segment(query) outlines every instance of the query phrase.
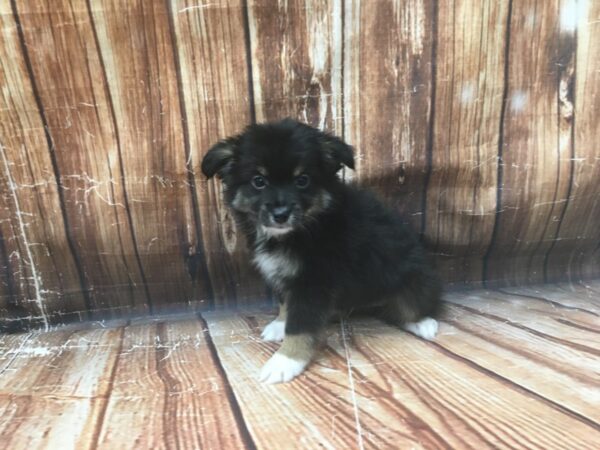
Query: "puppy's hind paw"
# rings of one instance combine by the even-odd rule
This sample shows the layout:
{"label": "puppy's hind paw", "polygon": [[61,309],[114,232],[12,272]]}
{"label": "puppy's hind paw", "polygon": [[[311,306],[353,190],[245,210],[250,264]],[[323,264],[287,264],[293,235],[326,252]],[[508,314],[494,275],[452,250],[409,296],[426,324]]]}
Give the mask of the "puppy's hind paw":
{"label": "puppy's hind paw", "polygon": [[291,380],[304,371],[309,361],[301,361],[290,358],[278,352],[276,352],[267,362],[263,367],[260,374],[260,381],[267,384],[285,383]]}
{"label": "puppy's hind paw", "polygon": [[285,333],[285,321],[275,319],[265,327],[261,334],[261,338],[265,341],[272,342],[279,342],[283,340]]}
{"label": "puppy's hind paw", "polygon": [[404,329],[424,339],[429,340],[433,340],[437,334],[438,328],[438,322],[434,319],[430,317],[426,317],[418,322],[412,323],[408,323],[403,326]]}

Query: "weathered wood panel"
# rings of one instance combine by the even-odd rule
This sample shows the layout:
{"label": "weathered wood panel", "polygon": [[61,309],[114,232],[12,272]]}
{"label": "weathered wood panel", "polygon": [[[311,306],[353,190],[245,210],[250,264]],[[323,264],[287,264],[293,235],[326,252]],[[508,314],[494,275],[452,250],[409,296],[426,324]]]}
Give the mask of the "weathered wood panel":
{"label": "weathered wood panel", "polygon": [[259,340],[260,330],[273,316],[258,308],[237,312],[208,312],[198,321],[171,316],[141,319],[131,326],[116,322],[113,329],[78,331],[66,329],[0,337],[0,439],[8,448],[148,448],[454,448],[596,448],[600,433],[597,383],[600,355],[592,345],[600,326],[592,304],[600,288],[600,281],[582,285],[550,285],[534,288],[509,288],[510,293],[491,290],[449,295],[450,304],[435,342],[426,341],[372,319],[351,319],[343,324],[332,324],[322,353],[308,371],[289,385],[260,385],[257,372],[277,345]]}
{"label": "weathered wood panel", "polygon": [[532,298],[537,301],[542,301],[546,302],[550,305],[555,305],[559,307],[587,312],[600,317],[600,292],[598,282],[595,282],[595,286],[587,284],[569,284],[549,285],[525,287],[521,286],[517,287],[507,287],[502,289],[502,292],[510,293],[523,298]]}
{"label": "weathered wood panel", "polygon": [[[12,286],[14,283],[10,269],[5,243],[2,234],[0,234],[0,312],[2,319],[0,333],[11,331],[11,328],[22,329],[19,325],[19,317],[26,315],[25,311],[17,305],[18,297]],[[1,215],[0,216],[0,223],[5,223],[9,220],[6,207],[0,206]]]}
{"label": "weathered wood panel", "polygon": [[[524,303],[516,303],[496,321],[474,313],[458,314],[459,310],[450,309],[451,325],[443,323],[436,343],[427,343],[373,320],[352,322],[342,334],[332,325],[324,354],[294,383],[276,387],[256,385],[256,375],[275,345],[259,341],[259,330],[271,319],[261,314],[206,314],[210,330],[222,338],[215,338],[215,344],[255,443],[260,448],[271,448],[285,442],[290,449],[310,446],[364,448],[399,447],[448,448],[517,448],[574,446],[578,448],[592,448],[598,436],[597,421],[600,414],[595,399],[594,372],[588,373],[589,369],[597,370],[598,355],[591,355],[576,346],[580,336],[567,334],[563,343],[537,335],[530,329],[515,327],[506,321],[528,309]],[[452,301],[476,305],[483,312],[496,301],[496,292],[477,292],[467,300],[456,294]],[[564,432],[566,423],[580,430],[575,435],[579,442],[572,443],[573,434]],[[561,366],[554,361],[556,354],[570,363]],[[561,310],[546,311],[553,318],[561,317]],[[483,326],[489,334],[480,334]]]}
{"label": "weathered wood panel", "polygon": [[436,56],[435,99],[433,123],[431,176],[427,185],[424,230],[426,238],[439,258],[442,272],[448,281],[477,282],[482,280],[481,268],[483,259],[491,241],[496,212],[498,185],[498,146],[503,100],[505,57],[509,2],[460,0],[438,3],[436,34]]}
{"label": "weathered wood panel", "polygon": [[572,131],[573,119],[573,102],[571,86],[574,80],[575,41],[572,33],[564,31],[564,14],[575,14],[566,10],[572,2],[553,0],[534,6],[526,2],[512,2],[508,47],[506,103],[500,131],[502,145],[500,151],[501,166],[499,175],[502,183],[497,208],[502,213],[497,216],[496,229],[489,253],[489,264],[484,275],[490,283],[498,282],[518,284],[543,281],[545,256],[556,238],[564,208],[568,201],[573,149]]}
{"label": "weathered wood panel", "polygon": [[101,422],[111,384],[111,375],[118,351],[121,329],[76,332],[58,331],[34,335],[22,341],[19,346],[11,349],[12,353],[7,365],[1,369],[0,386],[0,438],[5,448],[89,448],[97,441],[97,428]]}
{"label": "weathered wood panel", "polygon": [[[251,316],[207,313],[205,317],[212,335],[223,336],[215,340],[215,346],[223,366],[229,377],[233,391],[240,404],[241,411],[247,422],[249,430],[258,448],[356,448],[355,420],[352,411],[352,400],[347,389],[347,375],[343,361],[337,358],[333,361],[317,361],[310,374],[303,376],[301,383],[275,386],[261,385],[257,378],[261,367],[276,349],[277,344],[261,342],[259,325],[264,326],[268,319],[264,314]],[[398,432],[399,446],[416,443],[416,439],[412,437],[403,437]],[[376,418],[374,424],[381,423],[385,418]]]}
{"label": "weathered wood panel", "polygon": [[2,88],[0,98],[0,297],[1,316],[0,332],[5,326],[8,330],[19,323],[11,320],[22,318],[33,324],[47,327],[49,322],[56,319],[56,314],[74,313],[76,317],[86,317],[93,305],[86,303],[86,295],[80,282],[81,273],[76,265],[67,230],[61,211],[61,199],[52,165],[52,149],[48,148],[44,126],[28,71],[18,27],[9,1],[1,1],[0,7],[0,84]]}
{"label": "weathered wood panel", "polygon": [[250,0],[248,6],[248,22],[252,72],[252,90],[255,102],[256,120],[260,122],[288,117],[292,117],[323,129],[341,132],[342,58],[342,0],[334,0],[330,2],[287,0],[275,2],[267,0]]}
{"label": "weathered wood panel", "polygon": [[[354,344],[358,351],[354,351],[352,363],[360,374],[357,378],[358,383],[372,384],[381,388],[379,400],[391,390],[396,398],[417,417],[425,418],[422,429],[429,430],[450,448],[467,447],[481,448],[487,446],[508,448],[529,447],[560,447],[573,445],[579,448],[591,448],[594,444],[594,428],[543,402],[532,402],[529,396],[516,386],[504,383],[502,379],[485,376],[478,368],[465,363],[460,356],[416,340],[403,344],[405,338],[392,329],[386,329],[374,335],[364,334],[369,328],[356,328]],[[564,433],[566,422],[580,431],[576,435],[579,442],[575,443],[568,441],[574,436]]]}
{"label": "weathered wood panel", "polygon": [[198,320],[189,321],[140,325],[126,327],[112,383],[112,387],[102,425],[98,432],[98,445],[104,448],[247,448],[248,437],[245,425],[236,414],[236,405],[229,404],[236,400],[228,396],[227,380],[212,352],[212,344],[207,331]]}
{"label": "weathered wood panel", "polygon": [[38,332],[28,332],[30,333],[10,334],[4,334],[0,335],[0,374],[1,374],[8,370],[10,366],[13,362],[17,355],[18,351],[17,349],[21,348],[28,340]]}
{"label": "weathered wood panel", "polygon": [[[461,355],[480,366],[488,369],[492,368],[497,374],[518,384],[539,395],[565,407],[574,412],[597,421],[600,419],[600,411],[597,405],[596,383],[584,372],[573,371],[567,361],[579,360],[577,352],[571,352],[568,347],[555,343],[552,347],[552,354],[548,353],[548,343],[541,338],[508,324],[499,325],[496,320],[477,317],[473,317],[463,309],[451,309],[451,314],[456,318],[448,320],[449,324],[444,339],[444,348]],[[541,377],[553,381],[550,383],[541,383],[537,380]],[[556,357],[565,358],[558,365]],[[476,303],[482,303],[480,298]],[[484,328],[487,333],[481,333]],[[572,389],[575,384],[578,388]]]}
{"label": "weathered wood panel", "polygon": [[443,277],[452,285],[511,284],[567,278],[575,280],[600,275],[600,270],[598,113],[600,8],[597,3],[566,0],[497,2],[412,0],[304,2],[293,0],[156,1],[90,0],[39,1],[0,0],[0,328],[160,311],[238,305],[265,298],[264,287],[249,263],[244,243],[221,199],[220,183],[202,179],[199,161],[213,142],[240,131],[248,123],[291,116],[344,136],[357,150],[357,173],[344,173],[374,188],[422,234],[437,256]]}
{"label": "weathered wood panel", "polygon": [[206,258],[207,268],[200,270],[201,282],[210,283],[207,287],[220,305],[235,305],[247,298],[261,295],[263,288],[256,275],[248,265],[244,240],[236,231],[232,217],[221,200],[221,186],[218,180],[205,181],[199,169],[203,155],[218,140],[241,131],[251,120],[252,107],[248,85],[249,78],[245,34],[245,10],[242,0],[229,0],[219,3],[210,2],[200,3],[190,0],[169,3],[176,50],[176,61],[179,74],[179,93],[183,111],[186,154],[191,172],[189,180],[197,200],[195,213],[196,225],[199,229],[196,246],[191,255],[193,261]]}
{"label": "weathered wood panel", "polygon": [[433,75],[435,71],[436,20],[438,12],[433,1],[386,1],[368,3],[357,1],[345,2],[344,47],[344,131],[346,139],[356,147],[357,169],[359,178],[384,196],[387,202],[403,212],[414,227],[421,232],[423,221],[423,197],[428,176],[431,149],[430,130],[433,113]]}
{"label": "weathered wood panel", "polygon": [[562,103],[568,108],[572,108],[573,136],[573,146],[571,155],[572,175],[568,200],[554,241],[551,245],[544,268],[547,280],[560,279],[567,274],[569,279],[576,280],[582,277],[588,278],[600,276],[600,205],[600,122],[598,118],[600,114],[600,1],[581,2],[579,14],[571,18],[563,32],[576,42],[577,49],[571,69],[575,72],[570,80],[561,80],[559,95]]}
{"label": "weathered wood panel", "polygon": [[[128,214],[131,218],[132,234],[135,238],[135,253],[145,274],[152,274],[144,280],[151,306],[157,301],[156,309],[169,307],[169,303],[192,301],[192,281],[186,263],[190,248],[197,246],[192,194],[188,180],[183,126],[179,96],[173,43],[167,2],[120,1],[90,2],[95,35],[108,88],[107,97],[114,119],[114,131],[122,164],[121,181],[129,200]],[[195,292],[199,299],[206,300],[210,298],[209,279],[201,278],[198,283],[200,289]]]}
{"label": "weathered wood panel", "polygon": [[[590,329],[595,328],[599,322],[598,317],[585,311],[571,313],[571,320],[563,313],[559,321],[550,312],[553,306],[545,304],[537,304],[529,298],[519,298],[518,293],[491,292],[488,297],[494,299],[494,303],[487,301],[483,313],[487,314],[487,318],[511,324],[516,328],[524,329],[534,334],[563,344],[573,341],[572,348],[578,350],[582,353],[578,358],[580,368],[589,374],[600,371],[600,367],[594,365],[600,353],[599,349],[585,341]],[[453,302],[462,305],[468,313],[472,300],[481,298],[481,296],[467,296],[463,295]],[[570,323],[580,323],[581,327],[571,326]]]}
{"label": "weathered wood panel", "polygon": [[[83,288],[89,301],[89,308],[94,311],[128,308],[139,313],[147,311],[149,300],[144,289],[145,278],[136,255],[135,236],[130,219],[129,200],[122,178],[123,164],[121,150],[115,132],[115,117],[112,110],[101,59],[87,3],[82,0],[47,2],[25,2],[13,3],[13,12],[19,23],[23,41],[21,48],[30,73],[33,93],[41,110],[42,123],[48,134],[47,148],[43,152],[50,152],[53,162],[44,168],[54,174],[60,184],[66,225],[77,261],[82,273]],[[42,154],[42,147],[38,146],[34,155]],[[47,220],[57,220],[60,216],[52,215]],[[35,162],[41,166],[48,161]]]}

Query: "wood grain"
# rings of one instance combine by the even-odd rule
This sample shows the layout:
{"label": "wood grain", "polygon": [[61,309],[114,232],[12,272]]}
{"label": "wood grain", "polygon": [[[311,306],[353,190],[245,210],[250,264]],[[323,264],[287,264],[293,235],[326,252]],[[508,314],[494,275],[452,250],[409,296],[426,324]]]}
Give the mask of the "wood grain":
{"label": "wood grain", "polygon": [[577,43],[577,48],[573,63],[575,72],[570,84],[560,86],[572,94],[573,133],[572,176],[569,200],[565,208],[556,237],[549,250],[545,266],[546,281],[550,281],[564,278],[565,274],[572,280],[595,278],[600,277],[600,231],[597,225],[600,221],[600,199],[598,195],[600,183],[600,152],[598,148],[600,101],[600,10],[599,1],[583,3],[580,15],[576,19],[576,30],[569,32]]}
{"label": "wood grain", "polygon": [[[135,236],[130,219],[128,196],[122,181],[122,155],[115,133],[115,125],[101,60],[91,24],[90,13],[84,0],[62,0],[57,2],[25,2],[14,5],[13,11],[22,31],[22,50],[26,59],[34,94],[42,111],[42,122],[48,133],[48,149],[52,158],[52,165],[43,166],[58,179],[63,199],[64,216],[84,285],[90,303],[88,307],[92,312],[127,306],[133,312],[146,312],[149,305],[145,290],[144,276],[136,256]],[[59,217],[50,216],[47,220],[55,220]],[[36,163],[42,166],[48,160]]]}
{"label": "wood grain", "polygon": [[[7,256],[5,244],[2,234],[0,234],[0,316],[2,318],[0,322],[0,333],[7,332],[14,323],[13,319],[18,322],[21,315],[25,315],[23,311],[17,306],[17,297],[12,286],[14,282],[12,278]],[[0,217],[0,222],[5,222],[8,220],[5,208],[0,208],[4,214]]]}
{"label": "wood grain", "polygon": [[[222,335],[220,339],[215,338],[215,345],[221,361],[229,376],[233,391],[240,404],[241,410],[248,424],[248,428],[258,448],[359,448],[352,393],[349,389],[347,367],[344,358],[330,349],[312,365],[310,370],[298,378],[298,383],[271,386],[258,384],[257,377],[261,367],[278,346],[260,341],[258,324],[265,326],[269,316],[261,315],[250,316],[208,313],[206,317],[211,334]],[[362,418],[362,428],[371,438],[366,448],[380,447],[391,448],[395,446],[406,448],[418,445],[422,438],[420,431],[411,429],[408,419],[400,420],[384,408],[374,405],[369,413]],[[386,433],[381,433],[390,422],[396,425]],[[234,331],[231,336],[226,335],[229,330]]]}
{"label": "wood grain", "polygon": [[29,333],[13,334],[4,334],[0,335],[0,374],[2,374],[9,369],[14,360],[18,354],[18,349],[22,347],[34,334],[34,331]]}
{"label": "wood grain", "polygon": [[275,2],[264,0],[250,0],[248,4],[248,21],[252,71],[252,89],[255,102],[256,120],[260,122],[292,117],[323,129],[341,132],[342,58],[342,0],[334,0],[330,2],[286,0]]}
{"label": "wood grain", "polygon": [[114,118],[115,132],[122,161],[122,183],[130,199],[128,211],[131,217],[133,233],[136,237],[136,251],[144,273],[152,274],[151,280],[145,280],[149,298],[158,300],[157,309],[167,309],[171,303],[202,299],[207,301],[210,291],[204,287],[210,280],[202,279],[199,283],[201,289],[194,292],[199,298],[192,298],[192,282],[186,262],[190,249],[198,246],[192,196],[187,176],[186,153],[174,53],[175,49],[169,22],[169,11],[165,2],[141,2],[106,1],[90,3],[94,29],[108,86],[108,96]]}
{"label": "wood grain", "polygon": [[572,110],[573,106],[572,90],[568,88],[574,80],[575,41],[572,34],[561,30],[565,4],[554,0],[533,7],[526,2],[513,2],[512,6],[508,47],[508,70],[506,106],[502,119],[501,178],[503,187],[500,193],[495,234],[489,253],[489,263],[485,277],[489,283],[519,284],[543,281],[545,256],[555,240],[562,213],[569,200],[573,146],[572,132],[573,120]]}
{"label": "wood grain", "polygon": [[[557,319],[556,314],[550,314],[554,310],[553,305],[546,303],[537,304],[529,298],[520,298],[513,294],[505,294],[501,292],[495,292],[487,295],[495,301],[485,301],[485,312],[492,320],[503,320],[507,321],[517,328],[523,329],[558,343],[566,343],[573,341],[572,345],[590,356],[590,364],[594,363],[593,355],[600,356],[600,350],[585,342],[589,337],[589,329],[596,328],[599,323],[598,318],[583,312],[575,314],[582,327],[572,326],[564,322],[566,312],[560,311],[562,321]],[[486,296],[464,296],[452,301],[461,305],[465,308],[472,308],[472,301]],[[589,367],[588,370],[600,370],[600,368]],[[512,318],[506,319],[506,315]]]}
{"label": "wood grain", "polygon": [[197,319],[177,322],[157,323],[127,327],[123,339],[122,348],[115,371],[112,388],[102,427],[98,435],[98,446],[107,448],[251,448],[251,443],[244,429],[245,425],[236,416],[236,408],[229,403],[235,400],[228,397],[227,381],[212,353],[207,331]]}
{"label": "wood grain", "polygon": [[509,2],[475,1],[439,2],[436,32],[437,41],[435,113],[433,125],[431,177],[427,186],[424,230],[426,241],[430,243],[440,262],[441,271],[448,281],[462,283],[480,282],[482,261],[491,241],[496,213],[499,132],[503,101],[505,57]]}
{"label": "wood grain", "polygon": [[561,448],[566,447],[595,448],[599,434],[597,425],[584,422],[567,414],[559,408],[541,401],[534,401],[529,394],[518,387],[471,364],[467,364],[459,355],[441,350],[444,345],[443,333],[438,340],[439,344],[431,344],[399,334],[397,330],[385,327],[376,332],[371,331],[374,325],[354,328],[354,347],[352,364],[357,366],[358,383],[379,386],[383,391],[381,396],[388,396],[391,390],[393,398],[403,401],[415,416],[423,418],[429,429],[445,440],[449,448]]}
{"label": "wood grain", "polygon": [[218,180],[206,181],[199,170],[200,163],[205,152],[219,140],[239,132],[251,121],[252,104],[248,90],[248,65],[244,27],[245,12],[241,0],[228,0],[221,3],[207,2],[201,3],[190,1],[169,2],[175,44],[177,48],[176,61],[179,74],[180,101],[183,107],[184,131],[186,138],[188,165],[192,170],[190,180],[197,203],[196,208],[196,222],[199,227],[198,244],[192,257],[206,258],[207,268],[198,275],[219,305],[234,305],[263,294],[263,285],[247,263],[248,258],[244,239],[237,231],[230,213],[222,202],[221,186]]}
{"label": "wood grain", "polygon": [[18,28],[9,1],[1,1],[0,9],[0,84],[3,88],[0,97],[0,242],[0,304],[3,310],[0,314],[0,329],[12,329],[16,324],[13,319],[20,319],[33,325],[47,327],[50,322],[65,320],[56,315],[75,313],[75,319],[87,317],[91,305],[87,303],[74,257],[70,249],[66,227],[61,213],[61,202],[55,176],[52,170],[51,153],[47,145],[44,126],[36,102],[19,38]]}
{"label": "wood grain", "polygon": [[0,0],[0,331],[13,331],[65,322],[245,305],[266,299],[264,285],[250,265],[244,241],[222,201],[219,181],[206,181],[198,169],[203,156],[214,142],[241,131],[247,124],[290,116],[339,134],[357,148],[357,172],[344,171],[345,179],[355,178],[376,190],[430,245],[448,289],[482,284],[507,286],[544,281],[589,279],[600,276],[600,222],[598,138],[600,34],[599,2],[566,0],[502,2],[463,0],[300,1],[294,0],[153,1],[93,0]]}
{"label": "wood grain", "polygon": [[105,406],[107,391],[110,387],[110,375],[116,359],[121,332],[117,329],[79,332],[57,331],[32,336],[16,347],[9,365],[3,369],[0,379],[0,438],[5,448],[89,448],[95,440],[95,428]]}
{"label": "wood grain", "polygon": [[359,179],[377,191],[390,205],[402,212],[417,231],[421,231],[422,226],[424,191],[429,168],[430,136],[433,114],[433,72],[435,68],[436,21],[438,12],[433,1],[381,1],[369,3],[349,1],[345,3],[344,45],[344,132],[347,139],[357,149],[357,167]]}
{"label": "wood grain", "polygon": [[600,354],[594,345],[600,326],[597,302],[600,282],[452,293],[435,342],[425,341],[370,318],[354,318],[330,325],[322,352],[308,370],[289,385],[262,385],[257,379],[260,368],[278,346],[259,340],[260,330],[274,315],[263,309],[209,312],[198,318],[183,315],[138,319],[129,325],[104,323],[110,328],[81,330],[71,327],[48,332],[0,336],[0,439],[7,448],[140,448],[478,448],[563,448],[594,449],[600,437],[600,413],[597,384]]}
{"label": "wood grain", "polygon": [[569,308],[584,311],[600,316],[600,284],[597,280],[583,283],[569,283],[545,285],[541,286],[503,288],[502,292],[516,295],[525,298],[531,298],[537,301],[543,301],[555,306]]}
{"label": "wood grain", "polygon": [[[262,314],[231,315],[211,313],[207,318],[211,333],[216,333],[215,344],[257,447],[271,448],[284,442],[291,448],[304,448],[308,446],[366,448],[397,447],[436,448],[517,448],[574,446],[578,448],[592,448],[598,436],[597,413],[592,375],[585,382],[572,375],[591,367],[583,363],[577,350],[562,348],[553,342],[529,336],[527,332],[507,330],[495,322],[480,324],[472,315],[452,320],[458,323],[464,322],[473,335],[445,323],[437,343],[427,343],[373,320],[354,321],[344,334],[339,333],[339,326],[332,325],[324,354],[294,383],[277,387],[255,385],[255,376],[276,346],[258,341],[259,329],[270,320]],[[558,369],[548,352],[571,354],[569,369]],[[526,348],[540,357],[535,359],[517,352],[524,335],[529,338]],[[574,437],[564,433],[566,423],[578,430],[575,434],[576,443],[569,441]],[[482,325],[491,330],[491,336],[477,337]],[[348,378],[348,364],[353,378],[352,385]],[[487,306],[489,299],[481,298],[479,302]],[[557,379],[557,384],[547,384],[548,379]],[[576,396],[571,395],[575,385],[579,390]],[[482,351],[494,347],[497,353]]]}
{"label": "wood grain", "polygon": [[[479,297],[468,302],[468,307],[459,308],[453,307],[449,308],[448,328],[440,337],[443,347],[533,392],[574,413],[592,420],[596,422],[600,422],[600,409],[598,405],[597,380],[598,374],[598,354],[585,352],[585,344],[575,335],[561,334],[559,338],[552,340],[532,329],[515,321],[514,317],[516,308],[506,308],[503,315],[490,314],[485,306],[478,306],[495,300],[492,293],[489,300]],[[563,323],[583,324],[577,316],[582,314],[575,311],[561,310],[555,313]],[[596,328],[600,323],[596,316],[594,325],[588,323],[589,329]],[[551,383],[541,382],[540,378],[553,381]],[[569,327],[564,325],[562,330],[569,331]]]}

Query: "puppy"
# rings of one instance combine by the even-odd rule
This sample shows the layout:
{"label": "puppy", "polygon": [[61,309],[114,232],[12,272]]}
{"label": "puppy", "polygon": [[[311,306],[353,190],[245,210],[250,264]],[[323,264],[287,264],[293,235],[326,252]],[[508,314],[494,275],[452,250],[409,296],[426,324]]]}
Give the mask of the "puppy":
{"label": "puppy", "polygon": [[262,369],[261,380],[268,383],[288,382],[303,371],[315,355],[321,333],[334,315],[365,309],[387,322],[401,327],[425,339],[434,339],[438,325],[434,318],[440,308],[441,283],[426,261],[425,253],[415,234],[366,190],[342,182],[337,174],[343,165],[354,169],[353,149],[338,138],[288,118],[276,123],[249,126],[242,134],[217,143],[208,152],[202,161],[202,172],[209,178],[216,174],[223,182],[225,200],[246,237],[253,254],[253,262],[278,298],[280,305],[279,316],[263,330],[262,339],[284,342]]}

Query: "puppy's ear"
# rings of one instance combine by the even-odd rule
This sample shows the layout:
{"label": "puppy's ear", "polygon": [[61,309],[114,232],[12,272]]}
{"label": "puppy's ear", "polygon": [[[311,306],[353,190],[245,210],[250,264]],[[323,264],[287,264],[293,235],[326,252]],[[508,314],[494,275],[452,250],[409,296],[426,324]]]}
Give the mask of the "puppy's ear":
{"label": "puppy's ear", "polygon": [[239,137],[233,137],[219,142],[209,149],[209,150],[203,159],[201,167],[203,173],[207,178],[211,178],[216,174],[222,179],[230,170],[233,162],[233,158],[240,141]]}
{"label": "puppy's ear", "polygon": [[336,172],[341,168],[342,164],[354,170],[354,152],[352,147],[337,137],[329,134],[324,134],[322,141],[322,147],[327,162],[331,164]]}

